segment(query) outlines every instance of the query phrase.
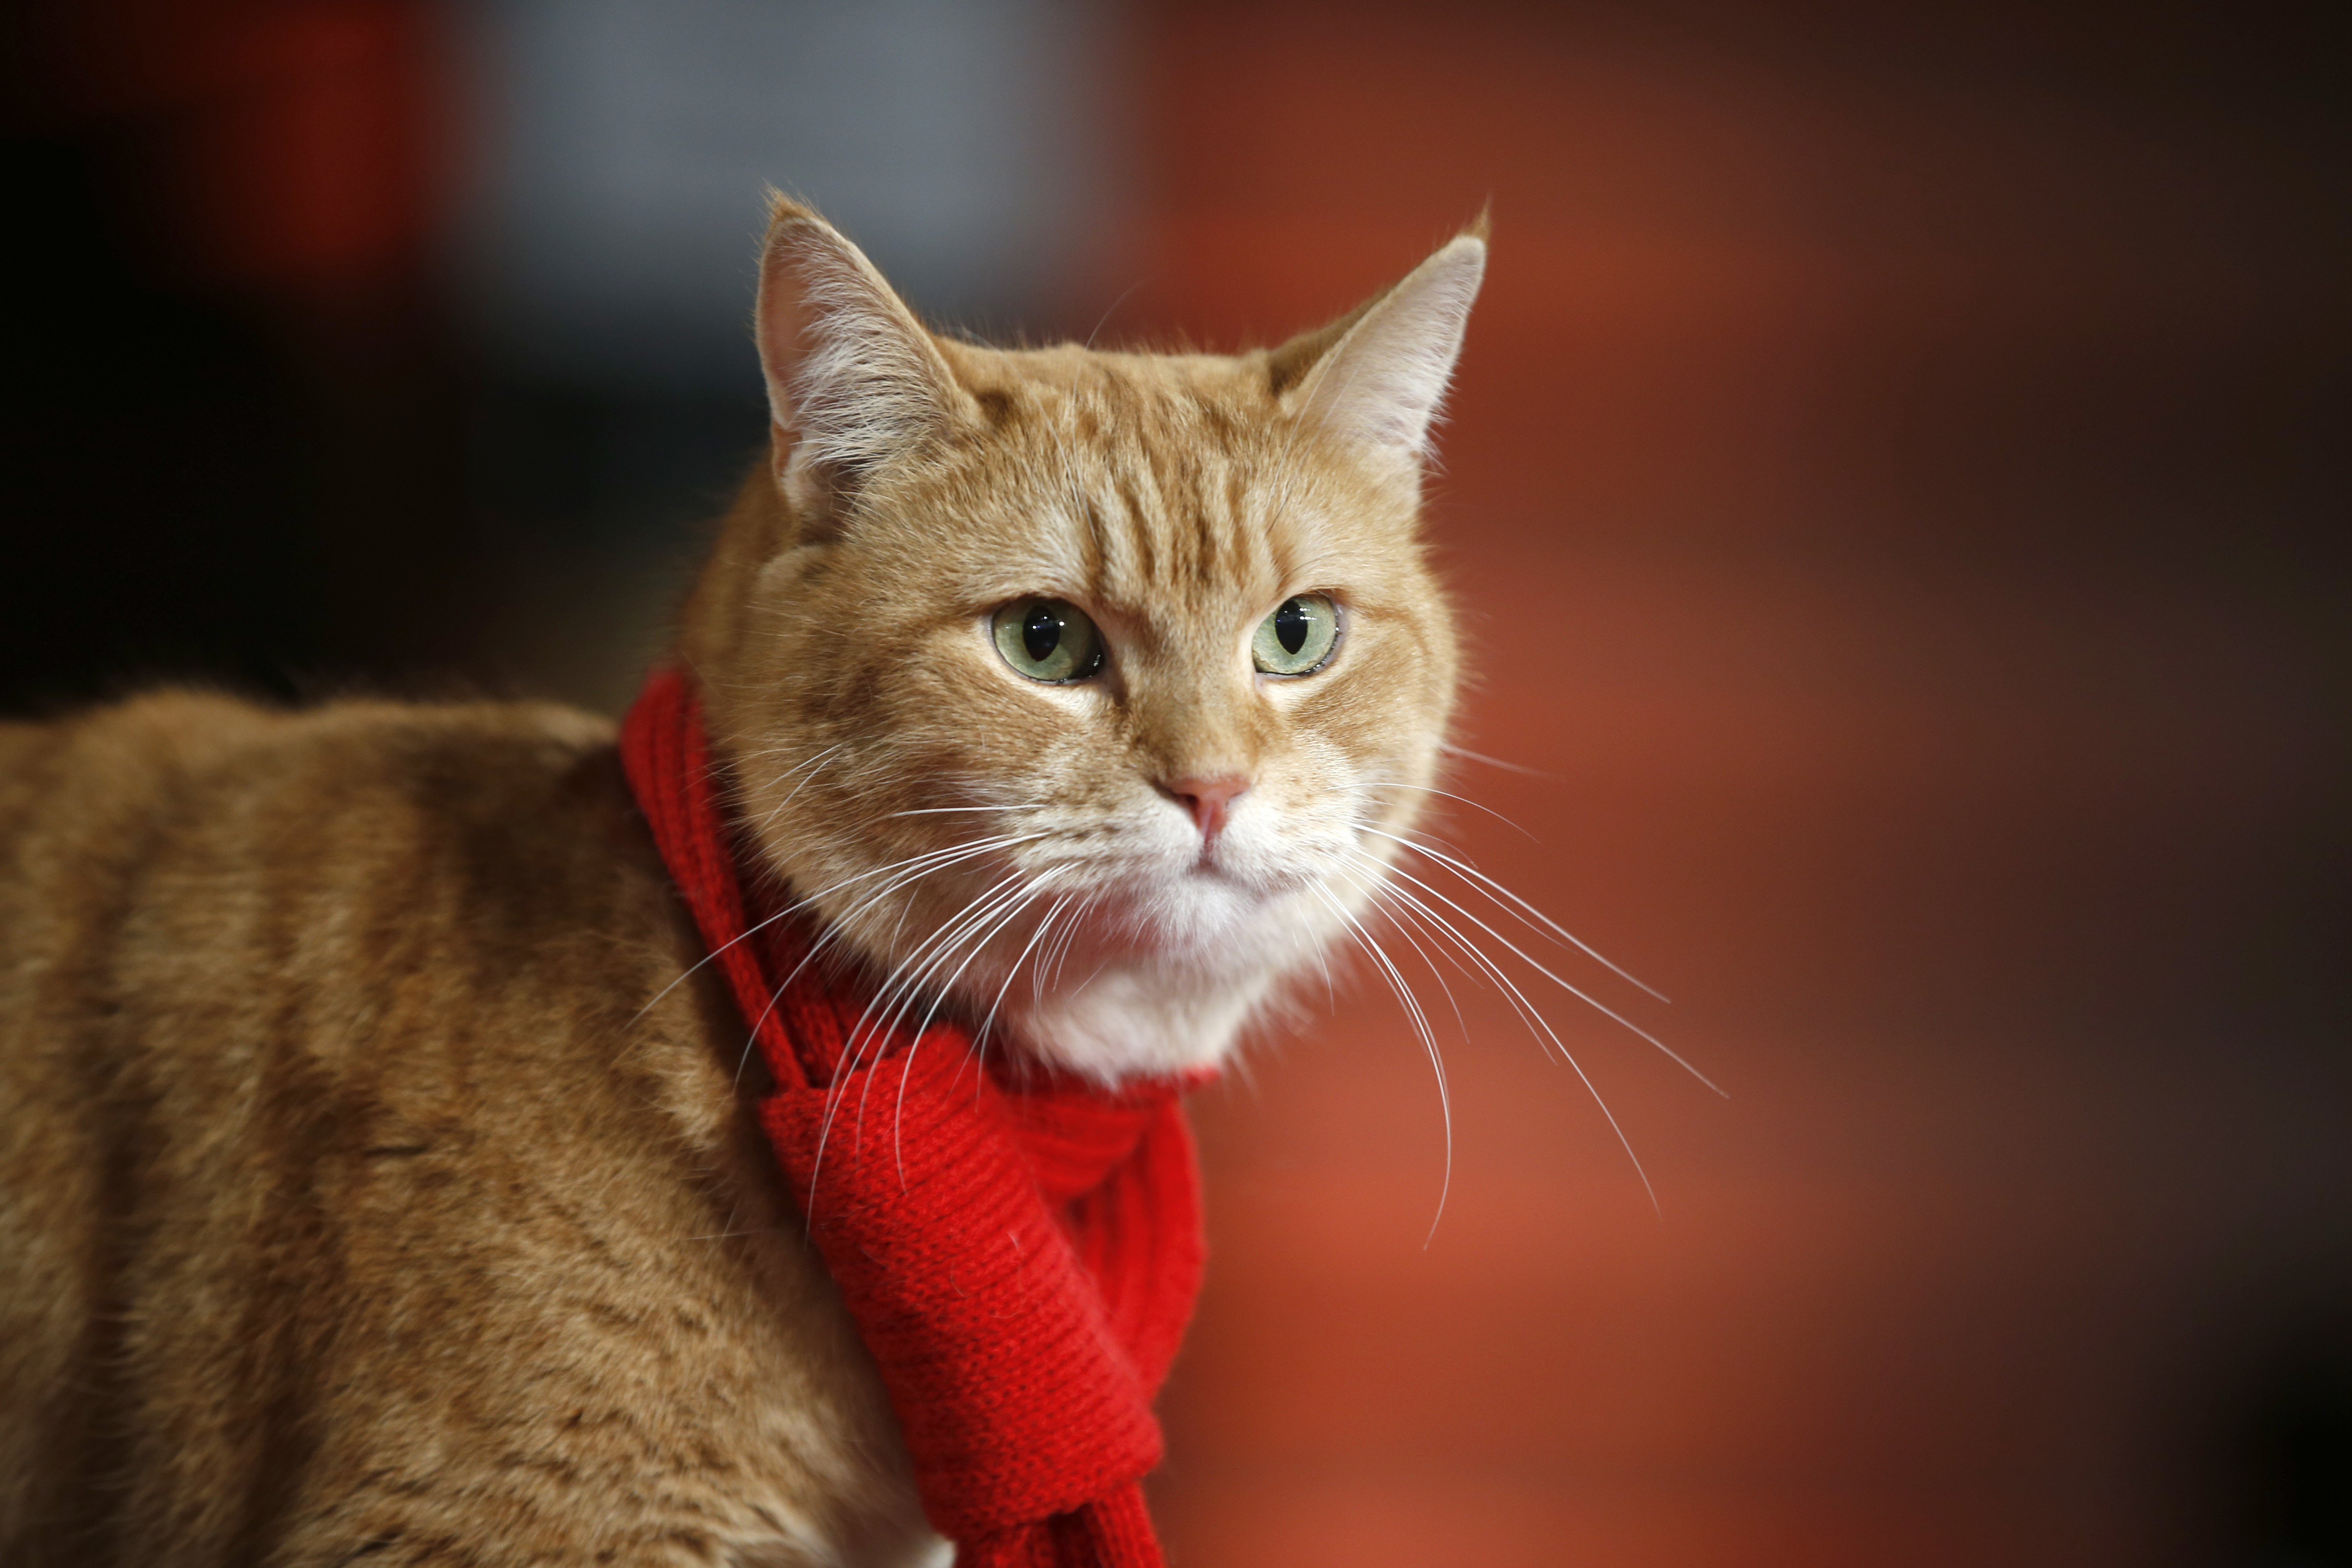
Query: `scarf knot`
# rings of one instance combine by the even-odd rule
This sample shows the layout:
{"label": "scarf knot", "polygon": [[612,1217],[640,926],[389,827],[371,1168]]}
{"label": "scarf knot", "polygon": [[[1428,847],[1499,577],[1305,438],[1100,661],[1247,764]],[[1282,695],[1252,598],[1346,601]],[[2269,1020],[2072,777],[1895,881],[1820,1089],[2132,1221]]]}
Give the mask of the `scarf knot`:
{"label": "scarf knot", "polygon": [[736,832],[720,806],[698,702],[678,671],[656,669],[625,721],[620,745],[632,789],[667,866],[777,1086],[756,1105],[758,1120],[881,1374],[904,1432],[927,1517],[974,1568],[1155,1568],[1162,1562],[1139,1485],[1162,1451],[1151,1402],[1173,1358],[1198,1288],[1203,1257],[1197,1174],[1177,1082],[1151,1081],[1112,1093],[1056,1073],[1012,1078],[982,1063],[969,1028],[951,1021],[912,1031],[867,1017],[870,992],[823,972],[800,919],[762,893],[766,879],[741,872]]}

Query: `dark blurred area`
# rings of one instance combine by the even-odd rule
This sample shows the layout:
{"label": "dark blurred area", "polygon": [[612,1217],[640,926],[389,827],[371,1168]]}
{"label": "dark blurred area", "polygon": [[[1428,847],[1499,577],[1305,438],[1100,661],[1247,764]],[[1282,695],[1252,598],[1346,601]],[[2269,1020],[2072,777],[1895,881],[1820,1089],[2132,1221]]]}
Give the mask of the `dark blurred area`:
{"label": "dark blurred area", "polygon": [[47,708],[163,678],[203,677],[277,693],[438,651],[418,623],[438,612],[435,581],[467,547],[457,343],[440,305],[432,257],[446,136],[435,15],[416,5],[295,5],[130,4],[16,7],[9,22],[5,162],[18,238],[8,245],[5,437],[5,597],[0,603],[1,695],[11,709]]}
{"label": "dark blurred area", "polygon": [[44,712],[168,679],[287,696],[488,689],[624,704],[710,515],[762,435],[746,322],[762,181],[817,199],[933,317],[992,335],[1241,344],[1318,322],[1402,271],[1491,199],[1496,247],[1433,488],[1432,531],[1475,648],[1455,791],[1444,835],[1677,1002],[1658,1006],[1590,966],[1565,973],[1721,1079],[1727,1103],[1572,998],[1543,1005],[1642,1156],[1658,1211],[1574,1074],[1547,1060],[1503,998],[1442,967],[1453,1156],[1426,1059],[1393,1006],[1364,979],[1297,1037],[1271,1040],[1200,1107],[1216,1254],[1200,1322],[1171,1391],[1159,1506],[1177,1564],[2322,1564],[2352,1562],[2352,796],[2345,535],[2352,514],[2352,47],[2339,7],[1845,7],[967,4],[100,0],[19,6],[7,24],[8,404],[0,468],[0,712]]}
{"label": "dark blurred area", "polygon": [[7,18],[5,145],[21,237],[8,251],[10,399],[0,483],[12,557],[0,605],[0,708],[42,711],[162,679],[210,679],[285,697],[366,689],[536,690],[616,707],[634,686],[698,536],[764,438],[765,419],[747,324],[765,183],[792,186],[850,226],[924,307],[973,326],[1069,331],[1069,289],[1105,249],[1087,225],[1117,207],[1097,127],[1107,20],[1050,0],[843,7],[772,0],[694,5],[432,0],[94,0],[20,5]]}

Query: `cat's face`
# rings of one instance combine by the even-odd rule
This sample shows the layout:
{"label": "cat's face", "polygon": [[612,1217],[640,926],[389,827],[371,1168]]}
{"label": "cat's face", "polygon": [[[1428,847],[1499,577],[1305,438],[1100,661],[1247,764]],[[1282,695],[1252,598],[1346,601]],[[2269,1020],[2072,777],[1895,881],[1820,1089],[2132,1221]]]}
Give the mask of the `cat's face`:
{"label": "cat's face", "polygon": [[[1048,1059],[1102,1079],[1213,1062],[1253,1011],[1361,916],[1431,783],[1457,675],[1454,627],[1415,540],[1420,445],[1458,337],[1484,247],[1458,241],[1438,300],[1363,347],[1395,294],[1318,340],[1242,358],[994,351],[929,339],[885,296],[845,323],[837,267],[864,266],[844,241],[818,225],[769,269],[763,336],[780,407],[775,521],[735,563],[734,632],[720,670],[701,671],[745,813],[774,865],[841,941],[887,977],[882,1004],[919,1022],[939,997]],[[845,388],[838,353],[845,328],[860,334]]]}

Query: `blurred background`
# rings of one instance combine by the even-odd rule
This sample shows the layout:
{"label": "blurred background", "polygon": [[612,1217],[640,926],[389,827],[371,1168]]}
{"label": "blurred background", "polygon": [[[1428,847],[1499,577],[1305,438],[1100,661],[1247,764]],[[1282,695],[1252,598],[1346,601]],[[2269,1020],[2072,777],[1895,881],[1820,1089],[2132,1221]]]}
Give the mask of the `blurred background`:
{"label": "blurred background", "polygon": [[2352,789],[2346,587],[2352,318],[2352,46],[2336,10],[2155,5],[1589,5],[713,0],[49,0],[6,22],[7,357],[0,426],[0,712],[42,714],[169,678],[289,698],[489,690],[624,706],[711,516],[763,436],[747,322],[763,182],[817,200],[933,318],[994,335],[1244,345],[1318,322],[1402,272],[1491,199],[1496,245],[1432,492],[1431,531],[1476,651],[1446,839],[1676,1000],[1662,1006],[1582,960],[1562,972],[1719,1079],[1726,1101],[1572,997],[1540,999],[1640,1154],[1657,1207],[1587,1092],[1485,987],[1420,973],[1449,1069],[1452,1156],[1429,1060],[1396,1007],[1367,976],[1200,1104],[1215,1256],[1198,1325],[1164,1403],[1172,1445],[1156,1500],[1176,1564],[2316,1564],[2352,1562]]}

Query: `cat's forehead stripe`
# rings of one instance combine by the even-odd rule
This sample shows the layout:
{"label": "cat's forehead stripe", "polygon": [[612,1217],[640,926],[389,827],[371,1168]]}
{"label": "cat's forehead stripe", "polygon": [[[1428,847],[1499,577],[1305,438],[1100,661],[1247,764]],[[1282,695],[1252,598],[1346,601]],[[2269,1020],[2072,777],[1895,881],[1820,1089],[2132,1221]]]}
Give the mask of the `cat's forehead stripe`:
{"label": "cat's forehead stripe", "polygon": [[1126,547],[1106,555],[1102,590],[1120,599],[1193,595],[1221,587],[1262,593],[1272,555],[1250,495],[1255,484],[1247,467],[1219,455],[1193,456],[1129,452],[1116,455],[1110,468],[1112,536]]}
{"label": "cat's forehead stripe", "polygon": [[[971,379],[991,403],[989,426],[967,450],[969,496],[1006,493],[1005,464],[1025,471],[1013,492],[1027,491],[1035,556],[1009,533],[989,575],[1004,591],[1060,591],[1130,610],[1163,614],[1180,605],[1204,611],[1248,607],[1287,589],[1348,585],[1331,574],[1352,562],[1354,577],[1367,562],[1351,511],[1322,479],[1322,456],[1310,437],[1284,417],[1261,365],[1207,356],[1144,359],[1066,348],[1005,353]],[[1009,579],[1025,569],[1041,574],[1022,584]]]}

